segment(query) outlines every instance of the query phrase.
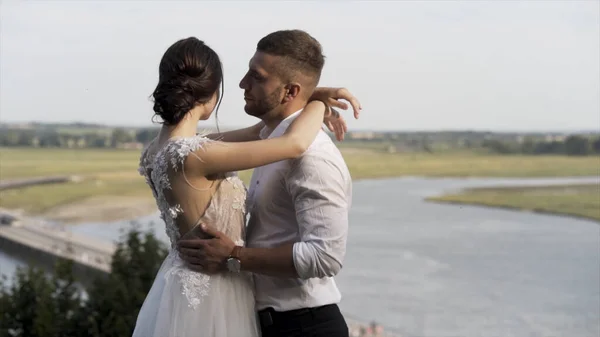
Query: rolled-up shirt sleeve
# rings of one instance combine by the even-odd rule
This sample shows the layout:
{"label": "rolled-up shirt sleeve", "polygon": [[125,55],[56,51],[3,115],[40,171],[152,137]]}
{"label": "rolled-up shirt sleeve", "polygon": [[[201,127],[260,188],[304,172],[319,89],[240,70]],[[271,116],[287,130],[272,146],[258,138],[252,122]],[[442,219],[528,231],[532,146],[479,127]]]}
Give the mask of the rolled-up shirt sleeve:
{"label": "rolled-up shirt sleeve", "polygon": [[318,156],[306,154],[301,158],[294,160],[286,182],[294,204],[299,230],[300,241],[295,243],[293,247],[293,257],[295,268],[301,279],[332,277],[341,270],[345,254],[348,228],[348,215],[350,200],[351,179],[334,161]]}

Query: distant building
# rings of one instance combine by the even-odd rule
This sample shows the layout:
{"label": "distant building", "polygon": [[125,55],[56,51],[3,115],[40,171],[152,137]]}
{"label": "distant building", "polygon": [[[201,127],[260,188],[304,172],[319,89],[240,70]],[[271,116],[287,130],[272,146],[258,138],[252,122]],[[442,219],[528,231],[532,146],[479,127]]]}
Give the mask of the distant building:
{"label": "distant building", "polygon": [[373,132],[353,132],[348,135],[350,136],[349,138],[358,140],[360,139],[367,140],[371,140],[375,138],[375,133]]}
{"label": "distant building", "polygon": [[546,135],[545,140],[546,138],[546,141],[550,142],[554,141],[561,142],[565,141],[567,137],[564,135],[553,135],[549,134],[551,135]]}
{"label": "distant building", "polygon": [[140,142],[128,142],[126,143],[122,143],[117,146],[117,148],[131,150],[139,150],[143,149],[143,144]]}

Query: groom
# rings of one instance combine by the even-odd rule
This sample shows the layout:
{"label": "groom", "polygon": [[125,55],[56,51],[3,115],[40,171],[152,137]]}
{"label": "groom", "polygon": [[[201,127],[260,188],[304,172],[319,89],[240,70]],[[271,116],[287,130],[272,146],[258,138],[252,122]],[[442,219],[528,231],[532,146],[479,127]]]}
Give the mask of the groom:
{"label": "groom", "polygon": [[[254,275],[256,303],[262,331],[264,337],[309,336],[349,336],[348,327],[338,307],[341,297],[333,277],[341,270],[345,254],[348,225],[348,214],[351,202],[352,180],[342,155],[329,137],[321,131],[311,146],[300,159],[278,162],[255,169],[249,187],[247,204],[250,216],[247,228],[246,247],[237,246],[223,234],[203,224],[203,229],[214,238],[205,240],[195,239],[180,242],[180,251],[183,259],[195,264],[206,272],[228,271],[233,272],[247,271]],[[247,114],[260,118],[265,125],[260,134],[262,139],[281,136],[313,95],[319,81],[324,62],[320,43],[307,33],[299,30],[284,30],[269,34],[258,42],[256,52],[250,61],[249,70],[240,83],[246,103],[245,108]],[[350,100],[358,118],[359,103],[346,91],[335,93],[322,89],[317,93],[324,100],[334,101],[339,98]]]}

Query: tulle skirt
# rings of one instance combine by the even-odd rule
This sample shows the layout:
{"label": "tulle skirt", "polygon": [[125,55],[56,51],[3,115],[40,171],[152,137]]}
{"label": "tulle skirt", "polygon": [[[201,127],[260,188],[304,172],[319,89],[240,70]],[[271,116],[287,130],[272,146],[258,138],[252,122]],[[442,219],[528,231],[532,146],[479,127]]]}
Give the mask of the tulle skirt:
{"label": "tulle skirt", "polygon": [[226,272],[210,276],[189,270],[178,256],[177,251],[171,251],[163,263],[138,315],[133,337],[259,337],[260,333],[255,308],[255,302],[252,283],[250,275],[242,273],[238,274]]}

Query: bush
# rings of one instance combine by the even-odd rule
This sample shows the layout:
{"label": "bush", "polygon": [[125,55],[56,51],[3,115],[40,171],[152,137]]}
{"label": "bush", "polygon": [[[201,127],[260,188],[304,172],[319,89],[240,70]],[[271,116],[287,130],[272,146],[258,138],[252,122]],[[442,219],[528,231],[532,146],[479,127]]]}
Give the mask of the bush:
{"label": "bush", "polygon": [[143,233],[132,227],[122,240],[117,243],[117,249],[113,257],[111,273],[107,277],[97,278],[86,292],[75,280],[72,261],[62,259],[56,263],[52,276],[39,269],[31,266],[17,270],[11,285],[7,285],[6,279],[0,281],[0,337],[77,337],[81,336],[108,337],[131,336],[139,310],[168,251],[166,247],[150,232]]}

